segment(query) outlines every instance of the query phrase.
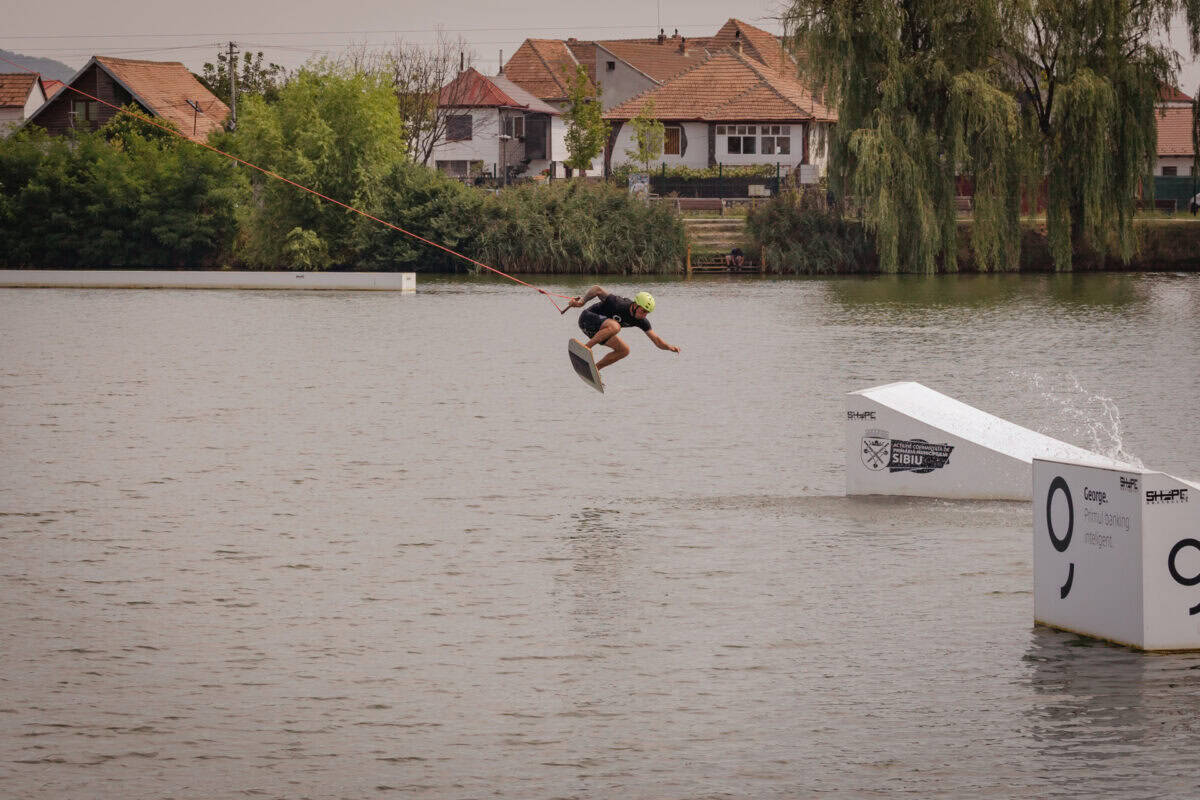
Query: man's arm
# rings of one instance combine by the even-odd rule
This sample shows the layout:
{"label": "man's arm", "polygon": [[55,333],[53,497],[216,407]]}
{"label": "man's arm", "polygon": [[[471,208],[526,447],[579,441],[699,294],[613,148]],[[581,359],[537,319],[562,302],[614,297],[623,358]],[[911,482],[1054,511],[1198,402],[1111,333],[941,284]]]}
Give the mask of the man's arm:
{"label": "man's arm", "polygon": [[609,294],[600,285],[595,285],[582,296],[571,298],[568,302],[568,307],[581,307],[594,298],[603,300]]}
{"label": "man's arm", "polygon": [[667,350],[678,353],[680,350],[679,346],[670,345],[651,329],[646,331],[645,331],[648,338],[660,349]]}

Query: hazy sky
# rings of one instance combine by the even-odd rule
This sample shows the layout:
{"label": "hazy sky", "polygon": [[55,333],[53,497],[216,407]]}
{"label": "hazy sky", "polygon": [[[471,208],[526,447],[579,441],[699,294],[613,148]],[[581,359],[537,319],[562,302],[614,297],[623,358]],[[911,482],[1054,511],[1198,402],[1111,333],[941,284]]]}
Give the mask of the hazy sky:
{"label": "hazy sky", "polygon": [[93,54],[156,60],[177,60],[197,71],[231,40],[252,51],[263,50],[265,59],[292,68],[317,55],[336,55],[351,45],[389,46],[399,40],[426,44],[435,40],[439,26],[451,39],[465,38],[481,71],[495,73],[501,49],[507,60],[525,38],[622,38],[655,35],[661,25],[670,34],[676,28],[685,36],[712,35],[732,16],[778,34],[779,0],[636,0],[421,0],[340,0],[336,2],[262,3],[251,0],[202,0],[191,3],[131,0],[32,2],[28,0],[6,0],[0,28],[0,48],[32,56],[51,57],[78,69]]}
{"label": "hazy sky", "polygon": [[[596,39],[654,35],[660,27],[689,36],[711,35],[731,16],[773,32],[781,32],[776,19],[785,0],[421,0],[339,0],[335,2],[263,3],[252,0],[201,0],[194,2],[131,0],[33,2],[29,0],[6,0],[0,32],[0,48],[29,55],[53,58],[77,69],[93,54],[160,60],[179,60],[196,72],[232,39],[249,51],[263,50],[266,59],[293,68],[318,55],[337,55],[353,45],[390,46],[398,40],[426,44],[433,42],[439,27],[452,39],[465,38],[480,71],[495,73],[501,50],[507,59],[526,37]],[[1200,85],[1200,62],[1188,61],[1179,80],[1180,89],[1194,95]],[[1181,27],[1170,42],[1188,57]]]}

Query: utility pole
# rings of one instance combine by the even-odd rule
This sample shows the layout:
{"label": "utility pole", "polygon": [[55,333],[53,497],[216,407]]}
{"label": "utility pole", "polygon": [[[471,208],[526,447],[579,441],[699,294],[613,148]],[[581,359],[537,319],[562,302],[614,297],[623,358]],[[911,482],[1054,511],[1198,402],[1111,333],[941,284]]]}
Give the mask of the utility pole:
{"label": "utility pole", "polygon": [[237,122],[237,114],[236,55],[236,43],[231,40],[228,44],[228,60],[227,64],[230,78],[231,113],[229,129],[232,131],[236,130]]}

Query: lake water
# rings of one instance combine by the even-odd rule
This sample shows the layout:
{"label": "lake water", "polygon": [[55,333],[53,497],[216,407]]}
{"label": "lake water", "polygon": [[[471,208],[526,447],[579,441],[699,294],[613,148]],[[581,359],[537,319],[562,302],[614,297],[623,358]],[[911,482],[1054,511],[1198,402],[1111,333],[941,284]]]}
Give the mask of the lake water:
{"label": "lake water", "polygon": [[[621,294],[647,288],[656,295],[655,329],[683,353],[660,352],[633,330],[630,357],[605,372],[607,394],[594,393],[573,374],[564,351],[578,312],[561,317],[543,296],[507,281],[421,278],[417,294],[0,289],[0,798],[798,798],[803,797],[1180,798],[1200,795],[1200,654],[1144,654],[1033,626],[1030,504],[844,497],[844,392],[910,379],[1042,432],[1191,479],[1200,478],[1200,275],[1114,274],[806,280],[604,281]],[[538,278],[551,291],[578,293],[587,283]]]}

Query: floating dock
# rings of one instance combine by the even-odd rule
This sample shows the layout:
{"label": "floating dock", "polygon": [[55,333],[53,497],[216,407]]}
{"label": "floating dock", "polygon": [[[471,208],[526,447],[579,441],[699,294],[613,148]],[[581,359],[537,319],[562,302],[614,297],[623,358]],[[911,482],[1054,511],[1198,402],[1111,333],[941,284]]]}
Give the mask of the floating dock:
{"label": "floating dock", "polygon": [[1034,458],[1064,460],[1096,466],[1121,468],[1130,466],[1028,429],[968,405],[915,382],[899,382],[848,393],[846,417],[846,478],[848,495],[895,495],[961,499],[1030,500],[1033,493],[1032,467]]}
{"label": "floating dock", "polygon": [[320,290],[335,291],[389,291],[407,293],[416,292],[416,274],[412,272],[335,272],[213,271],[133,270],[0,270],[0,288],[116,288],[147,289],[151,288],[192,289]]}

